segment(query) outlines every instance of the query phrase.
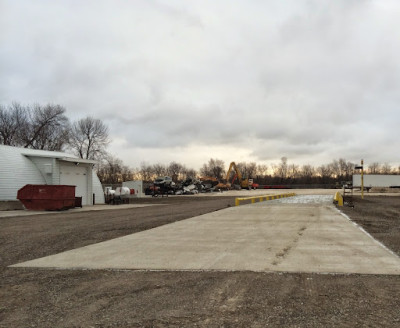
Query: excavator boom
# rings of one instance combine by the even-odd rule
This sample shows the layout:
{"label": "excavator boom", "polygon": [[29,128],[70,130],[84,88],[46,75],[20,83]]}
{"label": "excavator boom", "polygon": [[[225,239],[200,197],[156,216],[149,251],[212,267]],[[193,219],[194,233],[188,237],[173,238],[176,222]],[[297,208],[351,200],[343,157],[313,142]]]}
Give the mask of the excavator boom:
{"label": "excavator boom", "polygon": [[[236,162],[231,162],[226,176],[226,181],[229,181],[231,171],[234,170],[240,184],[241,188],[249,189],[249,181],[247,178],[243,178],[242,174],[241,173],[235,163]],[[232,185],[235,179],[235,177],[232,181]]]}

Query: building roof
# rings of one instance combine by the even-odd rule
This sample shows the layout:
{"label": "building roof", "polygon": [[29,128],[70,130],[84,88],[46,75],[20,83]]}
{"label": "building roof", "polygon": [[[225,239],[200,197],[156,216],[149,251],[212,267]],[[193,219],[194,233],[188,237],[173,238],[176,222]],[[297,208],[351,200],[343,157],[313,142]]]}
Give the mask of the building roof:
{"label": "building roof", "polygon": [[96,160],[92,160],[79,158],[74,155],[65,152],[53,151],[33,149],[26,148],[16,147],[5,145],[0,145],[0,154],[2,148],[5,150],[11,151],[22,154],[22,155],[30,157],[31,156],[39,157],[54,158],[65,161],[83,163],[96,164],[97,162]]}

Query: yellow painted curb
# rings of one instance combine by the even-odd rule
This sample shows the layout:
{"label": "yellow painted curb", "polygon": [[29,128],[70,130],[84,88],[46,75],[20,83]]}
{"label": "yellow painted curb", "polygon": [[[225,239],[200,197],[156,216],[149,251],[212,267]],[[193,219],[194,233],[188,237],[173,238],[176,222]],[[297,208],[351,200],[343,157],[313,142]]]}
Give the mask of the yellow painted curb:
{"label": "yellow painted curb", "polygon": [[287,193],[285,194],[272,195],[258,196],[248,197],[240,198],[236,198],[235,201],[235,206],[239,206],[241,201],[251,200],[251,203],[255,203],[257,199],[260,202],[270,200],[288,197],[296,196],[296,194],[294,193]]}

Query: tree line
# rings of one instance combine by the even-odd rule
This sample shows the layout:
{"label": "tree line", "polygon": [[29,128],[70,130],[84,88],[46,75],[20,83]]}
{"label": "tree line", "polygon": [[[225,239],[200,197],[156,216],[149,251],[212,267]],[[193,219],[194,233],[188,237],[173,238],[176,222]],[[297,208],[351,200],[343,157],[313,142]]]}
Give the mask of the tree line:
{"label": "tree line", "polygon": [[[304,165],[300,165],[289,163],[286,157],[283,157],[279,163],[268,165],[251,162],[240,162],[236,164],[243,177],[253,178],[256,183],[263,185],[322,185],[331,186],[340,185],[344,182],[351,181],[353,173],[360,172],[355,170],[355,164],[342,158],[335,160],[328,164],[315,167],[309,164]],[[98,171],[99,179],[105,184],[117,184],[123,181],[134,180],[152,181],[159,176],[171,176],[174,181],[183,181],[188,178],[201,177],[211,177],[222,181],[226,179],[226,171],[229,164],[225,165],[224,161],[219,159],[211,159],[202,165],[199,171],[189,168],[182,164],[175,162],[166,165],[158,163],[154,164],[149,164],[144,162],[137,168],[130,168],[123,164],[121,160],[110,157],[111,161],[106,161],[101,164]],[[388,164],[381,165],[377,163],[373,163],[364,169],[365,173],[374,174],[400,174],[400,167],[394,169]],[[232,172],[228,182],[232,182],[233,175]]]}
{"label": "tree line", "polygon": [[[223,181],[226,177],[227,168],[223,160],[211,158],[208,162],[203,164],[198,171],[176,162],[172,162],[166,165],[161,163],[151,164],[144,162],[137,168],[131,168],[124,164],[122,160],[108,153],[107,148],[109,141],[108,128],[101,120],[90,117],[71,122],[66,115],[66,110],[63,106],[50,104],[44,105],[36,104],[24,106],[15,102],[7,106],[0,104],[0,144],[37,149],[57,151],[70,151],[80,158],[98,160],[98,165],[96,167],[98,176],[103,184],[117,184],[123,181],[134,180],[152,181],[159,176],[171,176],[175,182],[197,177],[210,177]],[[331,185],[351,180],[355,164],[342,158],[335,160],[328,164],[315,167],[309,164],[301,165],[289,163],[287,157],[282,157],[279,163],[275,163],[268,165],[251,162],[240,162],[236,165],[244,177],[253,178],[256,183],[267,185],[288,185],[318,184]],[[367,174],[400,174],[400,167],[395,168],[387,163],[382,164],[375,162],[370,164],[364,169]],[[230,175],[229,180],[234,178]]]}

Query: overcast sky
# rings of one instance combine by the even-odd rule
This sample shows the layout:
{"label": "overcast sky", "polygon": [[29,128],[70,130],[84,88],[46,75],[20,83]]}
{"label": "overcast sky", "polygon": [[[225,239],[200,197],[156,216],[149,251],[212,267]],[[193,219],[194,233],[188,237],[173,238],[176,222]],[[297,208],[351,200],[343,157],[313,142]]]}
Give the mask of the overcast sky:
{"label": "overcast sky", "polygon": [[397,166],[400,162],[400,1],[396,0],[198,0],[136,0],[132,1],[112,0],[58,0],[0,0],[0,103],[51,103],[63,105],[67,110],[67,115],[72,121],[89,115],[103,120],[109,126],[112,142],[108,150],[129,166],[136,167],[144,161],[150,164],[176,161],[197,169],[211,158],[223,159],[227,165],[231,161],[254,161],[267,164],[278,163],[284,155],[290,163],[320,165],[342,157],[353,162],[387,162]]}

